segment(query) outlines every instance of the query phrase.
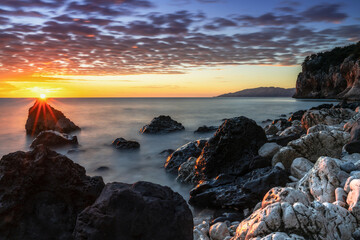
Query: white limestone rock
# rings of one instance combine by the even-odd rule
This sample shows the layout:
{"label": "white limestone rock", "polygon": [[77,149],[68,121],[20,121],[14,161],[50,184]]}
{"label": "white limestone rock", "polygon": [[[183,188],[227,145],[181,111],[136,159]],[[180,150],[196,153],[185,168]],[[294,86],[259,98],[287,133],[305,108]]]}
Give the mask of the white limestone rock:
{"label": "white limestone rock", "polygon": [[259,149],[258,154],[262,157],[271,157],[271,158],[280,150],[281,146],[276,143],[266,143]]}
{"label": "white limestone rock", "polygon": [[314,110],[310,110],[304,113],[304,114],[301,121],[304,128],[307,129],[318,124],[330,125],[334,125],[343,124],[350,119],[355,116],[356,113],[350,109],[342,108],[339,108],[335,109],[328,109]]}
{"label": "white limestone rock", "polygon": [[330,131],[335,130],[342,131],[343,129],[344,128],[340,125],[337,125],[333,126],[321,124],[317,124],[317,125],[311,127],[307,130],[307,134],[309,134],[321,131]]}
{"label": "white limestone rock", "polygon": [[230,234],[227,226],[226,223],[222,222],[218,222],[211,226],[210,229],[209,234],[211,239],[214,240],[222,240],[226,237],[231,235]]}
{"label": "white limestone rock", "polygon": [[296,177],[296,178],[300,179],[304,176],[305,176],[308,171],[314,166],[314,163],[311,162],[305,158],[301,157],[299,158],[294,159],[291,165],[290,171],[292,176]]}

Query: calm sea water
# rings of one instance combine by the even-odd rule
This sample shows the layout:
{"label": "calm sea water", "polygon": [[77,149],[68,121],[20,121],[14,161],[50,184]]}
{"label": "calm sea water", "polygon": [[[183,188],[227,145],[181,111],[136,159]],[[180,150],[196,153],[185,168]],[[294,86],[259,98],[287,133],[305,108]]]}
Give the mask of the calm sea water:
{"label": "calm sea water", "polygon": [[[153,182],[168,186],[181,193],[184,197],[188,199],[189,186],[182,186],[175,181],[173,176],[166,174],[163,168],[165,157],[158,154],[164,149],[175,149],[190,141],[211,136],[213,134],[193,134],[194,130],[201,125],[220,125],[222,119],[234,117],[242,115],[256,120],[260,125],[262,120],[278,118],[280,114],[287,114],[302,109],[306,109],[326,102],[318,101],[302,101],[289,98],[164,98],[127,99],[123,98],[105,99],[54,99],[50,100],[50,104],[57,109],[62,111],[65,115],[83,129],[76,134],[80,144],[78,152],[67,154],[69,148],[56,149],[60,153],[65,154],[74,161],[85,167],[89,175],[102,175],[105,182],[117,181],[131,183],[141,180]],[[29,107],[34,103],[34,99],[0,99],[0,156],[19,150],[27,151],[32,140],[25,135],[25,124]],[[163,135],[143,135],[139,133],[139,128],[148,123],[155,117],[162,114],[170,116],[184,125],[186,130],[182,132]],[[119,151],[111,146],[112,141],[120,136],[130,140],[137,140],[141,145],[140,151]],[[95,170],[102,166],[110,167],[108,171],[99,172]]]}

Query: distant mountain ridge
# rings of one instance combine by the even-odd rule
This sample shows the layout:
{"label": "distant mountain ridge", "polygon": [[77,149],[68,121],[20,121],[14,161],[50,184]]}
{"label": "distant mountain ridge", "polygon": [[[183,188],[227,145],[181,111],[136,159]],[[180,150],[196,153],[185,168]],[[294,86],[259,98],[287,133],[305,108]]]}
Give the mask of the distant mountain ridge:
{"label": "distant mountain ridge", "polygon": [[237,92],[224,94],[217,96],[218,97],[292,97],[295,93],[296,89],[294,88],[288,88],[288,89],[277,87],[258,87],[260,88],[245,89]]}

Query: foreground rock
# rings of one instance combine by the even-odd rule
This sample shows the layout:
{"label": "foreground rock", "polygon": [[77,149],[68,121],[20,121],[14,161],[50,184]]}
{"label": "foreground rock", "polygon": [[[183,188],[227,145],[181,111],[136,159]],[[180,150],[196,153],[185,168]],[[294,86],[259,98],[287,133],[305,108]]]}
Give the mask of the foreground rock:
{"label": "foreground rock", "polygon": [[190,142],[179,148],[175,151],[168,157],[164,166],[167,171],[172,173],[177,174],[179,169],[180,165],[187,161],[190,157],[193,157],[198,158],[201,153],[204,146],[207,141],[208,140],[201,140],[201,139],[196,141]]}
{"label": "foreground rock", "polygon": [[80,130],[80,128],[67,118],[62,112],[57,110],[52,107],[46,102],[41,100],[37,100],[34,104],[29,110],[28,118],[25,127],[27,135],[36,135],[43,131],[48,130],[54,130],[63,133],[69,133],[73,131]]}
{"label": "foreground rock", "polygon": [[31,148],[35,148],[37,145],[42,144],[46,146],[53,147],[59,147],[68,145],[75,146],[73,145],[78,145],[78,141],[76,136],[69,135],[62,133],[56,132],[58,131],[46,130],[48,131],[43,131],[35,138],[30,146]]}
{"label": "foreground rock", "polygon": [[103,181],[101,177],[92,177],[86,176],[85,169],[64,156],[50,150],[42,145],[37,145],[35,149],[29,152],[23,152],[19,151],[3,156],[0,162],[0,238],[3,239],[70,239],[74,228],[77,216],[81,211],[94,202],[101,192],[104,185]]}
{"label": "foreground rock", "polygon": [[129,240],[140,239],[167,240],[171,239],[178,240],[193,240],[193,223],[192,214],[184,199],[177,193],[173,192],[170,188],[146,182],[139,182],[132,185],[121,183],[111,183],[106,185],[100,196],[93,205],[85,209],[78,217],[74,235],[75,239],[80,239],[97,240],[95,239],[110,240],[116,239]]}
{"label": "foreground rock", "polygon": [[350,134],[346,132],[333,130],[335,131],[325,131],[315,132],[304,136],[297,140],[292,141],[288,143],[288,146],[281,148],[279,152],[274,156],[272,161],[273,165],[280,162],[284,165],[286,169],[290,169],[290,167],[294,159],[299,157],[303,157],[315,163],[320,156],[327,156],[337,158],[339,158],[341,154],[343,146],[348,142],[350,138]]}
{"label": "foreground rock", "polygon": [[360,119],[358,119],[352,126],[350,134],[351,136],[350,142],[345,146],[345,150],[349,153],[351,154],[356,153],[360,153]]}
{"label": "foreground rock", "polygon": [[174,120],[169,116],[160,115],[159,117],[155,117],[150,123],[151,124],[146,125],[140,129],[140,132],[146,134],[150,134],[167,133],[185,130],[184,126],[180,123]]}
{"label": "foreground rock", "polygon": [[134,141],[130,141],[123,138],[118,138],[114,140],[112,144],[114,146],[118,149],[123,149],[121,150],[130,149],[138,149],[140,148],[140,144],[138,142]]}
{"label": "foreground rock", "polygon": [[247,171],[252,160],[258,153],[259,148],[267,141],[264,131],[261,127],[256,124],[256,122],[245,117],[238,117],[225,120],[213,137],[210,138],[203,149],[201,154],[197,160],[195,168],[198,179],[210,179],[220,174],[231,174],[240,175]]}

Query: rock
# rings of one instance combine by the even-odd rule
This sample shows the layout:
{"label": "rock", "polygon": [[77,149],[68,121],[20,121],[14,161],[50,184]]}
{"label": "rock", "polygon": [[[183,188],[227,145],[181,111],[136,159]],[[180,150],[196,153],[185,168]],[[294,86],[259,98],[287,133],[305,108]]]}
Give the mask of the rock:
{"label": "rock", "polygon": [[348,173],[353,172],[351,171],[356,171],[357,169],[357,168],[354,163],[350,162],[344,162],[346,163],[342,163],[340,166],[340,169]]}
{"label": "rock", "polygon": [[[293,204],[286,202],[276,202],[254,212],[253,214],[243,221],[238,226],[234,240],[253,239],[276,239],[271,237],[261,238],[267,235],[273,237],[275,233],[283,233],[286,238],[277,238],[280,239],[344,239],[348,240],[352,239],[351,234],[355,229],[357,225],[356,220],[347,210],[339,206],[328,203],[323,204],[318,202],[308,205],[298,202]],[[292,238],[287,238],[286,235],[294,237]]]}
{"label": "rock", "polygon": [[335,196],[335,189],[339,187],[341,182],[338,176],[341,171],[336,162],[335,159],[327,157],[320,157],[312,169],[300,180],[298,185],[298,189],[307,194],[310,199],[318,201],[323,203],[326,202],[332,202],[336,201]]}
{"label": "rock", "polygon": [[281,232],[274,232],[276,233],[272,233],[263,237],[251,238],[251,240],[304,240],[306,239],[298,235],[294,234],[288,234]]}
{"label": "rock", "polygon": [[222,222],[218,222],[211,226],[210,229],[209,234],[212,240],[222,240],[226,237],[231,235],[230,234],[226,224]]}
{"label": "rock", "polygon": [[106,166],[102,166],[98,167],[95,171],[98,172],[104,172],[110,170],[110,168]]}
{"label": "rock", "polygon": [[303,157],[311,161],[311,162],[315,162],[320,156],[327,156],[335,158],[339,158],[341,154],[343,146],[347,143],[350,137],[348,133],[341,131],[337,131],[325,132],[321,131],[306,135],[296,140],[289,142],[287,147],[282,148],[272,159],[272,164],[274,165],[278,162],[282,162],[286,169],[290,169],[290,167],[294,159],[298,157]]}
{"label": "rock", "polygon": [[303,127],[307,130],[311,127],[319,124],[330,125],[345,124],[345,121],[351,119],[355,114],[355,112],[349,109],[320,109],[322,110],[317,110],[307,111],[303,116],[302,120],[301,120]]}
{"label": "rock", "polygon": [[301,134],[290,134],[292,135],[282,136],[276,136],[270,137],[268,138],[268,142],[274,142],[281,146],[286,146],[289,142],[300,138],[301,136]]}
{"label": "rock", "polygon": [[345,203],[347,198],[347,193],[343,190],[345,189],[340,188],[336,188],[335,191],[335,197],[336,201],[340,201]]}
{"label": "rock", "polygon": [[355,178],[351,176],[349,177],[348,178],[345,183],[344,187],[344,191],[347,193],[351,192],[350,191],[350,185],[351,181],[355,179]]}
{"label": "rock", "polygon": [[358,221],[360,221],[360,179],[353,179],[350,183],[349,185],[350,189],[349,193],[348,193],[346,202],[349,206],[349,208],[348,210],[355,216]]}
{"label": "rock", "polygon": [[287,116],[285,115],[287,114],[281,114],[280,117],[282,117],[282,118]]}
{"label": "rock", "polygon": [[159,154],[166,157],[170,156],[175,150],[171,149],[168,149],[164,150],[161,152]]}
{"label": "rock", "polygon": [[293,188],[291,188],[285,187],[287,188],[279,187],[275,187],[273,188],[267,192],[263,199],[261,204],[261,208],[263,208],[267,207],[267,206],[277,202],[286,202],[291,204],[300,203],[304,204],[304,205],[309,207],[310,203],[306,195],[302,192]]}
{"label": "rock", "polygon": [[281,146],[275,143],[266,143],[259,149],[258,154],[262,157],[271,157],[271,158],[280,150]]}
{"label": "rock", "polygon": [[212,208],[229,208],[241,210],[248,208],[252,209],[262,198],[267,191],[273,187],[278,186],[284,186],[289,181],[287,172],[278,168],[265,167],[256,169],[242,176],[237,177],[228,175],[220,175],[215,179],[203,182],[190,191],[190,196],[189,203],[194,206],[203,208],[207,207]]}
{"label": "rock", "polygon": [[349,143],[344,147],[347,152],[351,154],[356,153],[360,153],[360,119],[358,119],[353,125],[350,132],[351,138]]}
{"label": "rock", "polygon": [[234,118],[228,119],[222,124],[214,135],[206,144],[197,160],[195,168],[197,177],[199,179],[210,179],[220,174],[235,174],[239,175],[247,171],[254,158],[257,154],[259,149],[267,140],[263,129],[252,120],[245,117],[236,117]]}
{"label": "rock", "polygon": [[300,110],[295,112],[289,117],[288,121],[292,122],[296,120],[301,120],[303,115],[306,111],[307,110]]}
{"label": "rock", "polygon": [[307,134],[313,133],[321,131],[329,131],[336,130],[340,131],[342,130],[341,126],[331,126],[322,124],[318,124],[316,125],[311,127],[307,130]]}
{"label": "rock", "polygon": [[52,107],[46,102],[41,100],[37,100],[34,104],[29,110],[28,118],[25,126],[26,134],[34,136],[38,134],[43,131],[50,130],[54,130],[63,133],[69,133],[73,131],[80,130],[80,128],[67,118],[65,116],[62,112],[57,110]]}
{"label": "rock", "polygon": [[181,164],[178,170],[178,175],[176,179],[178,182],[187,183],[195,183],[197,182],[195,178],[195,170],[196,160],[198,160],[194,157],[190,157],[187,161]]}
{"label": "rock", "polygon": [[219,128],[215,126],[207,126],[205,125],[200,127],[195,131],[193,132],[196,133],[204,133],[213,132],[217,130]]}
{"label": "rock", "polygon": [[314,164],[305,158],[299,157],[301,158],[295,158],[292,163],[290,169],[292,177],[293,176],[299,179],[300,179],[307,174],[306,173],[314,166]]}
{"label": "rock", "polygon": [[331,104],[323,104],[319,105],[315,107],[310,108],[310,110],[317,110],[326,109],[330,109],[335,105]]}
{"label": "rock", "polygon": [[177,174],[179,166],[185,162],[191,157],[193,157],[198,158],[201,153],[207,141],[208,140],[204,140],[200,139],[186,144],[174,151],[167,159],[164,166],[167,172],[174,173],[172,174]]}
{"label": "rock", "polygon": [[239,223],[244,219],[244,214],[236,212],[234,213],[224,213],[220,216],[218,216],[214,219],[212,220],[210,224],[213,225],[216,223],[221,222],[233,222],[235,221]]}
{"label": "rock", "polygon": [[173,192],[170,188],[147,182],[138,182],[132,185],[123,183],[111,183],[107,184],[94,204],[88,207],[79,214],[77,220],[74,232],[74,239],[89,239],[87,240],[97,239],[110,240],[117,239],[121,236],[121,240],[146,239],[169,240],[169,239],[180,240],[193,240],[193,221],[192,214],[185,200],[177,193]]}
{"label": "rock", "polygon": [[354,240],[360,240],[360,229],[357,229],[356,231],[352,233],[352,238],[353,236]]}
{"label": "rock", "polygon": [[124,150],[127,149],[138,149],[140,148],[140,144],[138,142],[134,141],[129,141],[123,138],[116,138],[112,143],[112,145],[116,147],[116,149]]}
{"label": "rock", "polygon": [[50,150],[43,145],[39,145],[29,152],[25,152],[19,151],[3,156],[0,162],[0,238],[5,239],[72,239],[72,233],[74,228],[77,215],[85,208],[93,203],[99,195],[104,185],[103,181],[101,177],[91,177],[87,176],[84,168],[75,163],[65,156]]}
{"label": "rock", "polygon": [[31,148],[35,148],[37,145],[42,144],[49,147],[59,147],[68,145],[75,146],[73,145],[78,145],[78,141],[76,136],[74,136],[66,134],[51,130],[46,130],[48,131],[44,131],[40,132],[30,145]]}
{"label": "rock", "polygon": [[169,116],[160,115],[159,117],[155,117],[150,123],[151,124],[146,125],[140,129],[140,132],[146,134],[150,134],[167,133],[185,130],[184,126],[180,123],[174,120]]}
{"label": "rock", "polygon": [[276,135],[279,131],[279,129],[275,126],[271,124],[269,125],[267,125],[264,129],[266,135]]}
{"label": "rock", "polygon": [[275,164],[274,168],[275,167],[285,170],[285,169],[284,165],[280,162],[279,162],[276,164]]}
{"label": "rock", "polygon": [[290,123],[287,119],[283,118],[279,118],[281,119],[277,119],[273,120],[272,125],[276,126],[278,129],[282,131],[288,127],[290,127],[292,125],[291,122]]}
{"label": "rock", "polygon": [[291,126],[287,128],[278,135],[281,136],[287,136],[296,135],[300,135],[304,133],[304,129],[300,126]]}
{"label": "rock", "polygon": [[[298,182],[299,180],[299,179],[295,177],[290,175],[289,178],[292,182]],[[279,163],[278,162],[278,164],[279,164]]]}

